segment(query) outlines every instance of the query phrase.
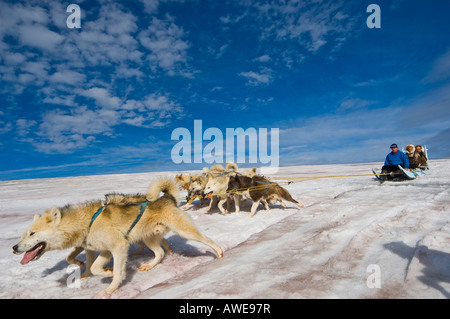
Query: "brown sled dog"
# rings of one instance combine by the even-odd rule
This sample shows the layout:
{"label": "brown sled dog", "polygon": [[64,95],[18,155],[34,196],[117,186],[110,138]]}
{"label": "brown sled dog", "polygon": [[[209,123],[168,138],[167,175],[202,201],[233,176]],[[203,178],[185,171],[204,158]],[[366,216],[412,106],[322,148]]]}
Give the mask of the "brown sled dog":
{"label": "brown sled dog", "polygon": [[279,183],[272,182],[260,175],[254,175],[251,177],[237,173],[226,176],[213,179],[206,184],[205,192],[210,193],[227,194],[227,196],[233,195],[235,202],[235,208],[237,213],[239,210],[239,205],[240,197],[243,195],[252,200],[253,202],[250,213],[250,217],[253,217],[258,207],[259,203],[263,203],[266,209],[269,210],[268,204],[273,205],[279,201],[283,207],[287,206],[281,201],[284,200],[295,203],[300,208],[304,207],[294,199],[292,197],[289,192],[278,184]]}
{"label": "brown sled dog", "polygon": [[[275,204],[279,201],[283,207],[287,207],[281,200],[285,200],[296,204],[299,208],[303,208],[304,206],[294,199],[287,190],[277,183],[270,181],[264,177],[259,175],[255,175],[251,178],[249,177],[236,174],[236,175],[230,177],[228,190],[241,189],[246,189],[242,194],[253,201],[250,214],[250,217],[253,217],[260,202],[266,202],[271,205]],[[268,210],[267,204],[265,204],[266,210]]]}

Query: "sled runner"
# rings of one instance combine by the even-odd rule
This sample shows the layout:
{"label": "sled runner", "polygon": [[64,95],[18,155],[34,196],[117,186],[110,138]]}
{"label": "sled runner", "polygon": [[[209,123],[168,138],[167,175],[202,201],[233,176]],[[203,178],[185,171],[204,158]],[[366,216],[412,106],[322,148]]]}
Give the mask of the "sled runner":
{"label": "sled runner", "polygon": [[418,176],[422,176],[428,174],[429,170],[428,167],[422,167],[408,171],[399,165],[399,167],[398,165],[399,170],[390,174],[385,174],[388,176],[387,179],[383,180],[381,176],[384,175],[376,170],[377,169],[372,168],[372,172],[375,176],[380,182],[389,181],[396,181],[413,180],[417,178]]}
{"label": "sled runner", "polygon": [[378,180],[382,181],[381,177],[381,173],[377,172],[375,168],[372,168],[372,171],[375,176]]}
{"label": "sled runner", "polygon": [[398,165],[399,171],[401,171],[404,176],[405,179],[412,180],[416,178],[417,177],[416,175],[412,173],[412,171],[405,170],[401,165]]}

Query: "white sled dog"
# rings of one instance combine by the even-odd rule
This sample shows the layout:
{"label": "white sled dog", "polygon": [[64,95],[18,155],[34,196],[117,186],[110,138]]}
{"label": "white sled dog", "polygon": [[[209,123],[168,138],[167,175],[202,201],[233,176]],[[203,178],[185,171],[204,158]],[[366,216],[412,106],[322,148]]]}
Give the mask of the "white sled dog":
{"label": "white sled dog", "polygon": [[[107,205],[114,204],[123,205],[127,204],[140,203],[147,201],[146,195],[142,194],[131,194],[111,193],[105,195],[105,200],[103,205]],[[74,264],[84,268],[85,264],[81,261],[76,259],[79,254],[84,251],[84,247],[75,247],[69,254],[66,258],[66,261],[70,264]],[[168,231],[164,225],[153,226],[153,231],[155,234],[162,233],[162,232],[167,233]],[[146,246],[143,241],[139,243],[139,248],[130,255],[130,256],[142,254]],[[167,253],[171,254],[173,251],[170,246],[168,242],[162,237],[161,243]],[[92,264],[93,260],[91,262],[90,258],[87,258],[90,262],[86,268],[83,278],[90,276],[90,268]],[[87,251],[86,253],[87,257],[90,252]]]}
{"label": "white sled dog", "polygon": [[[233,163],[228,163],[225,168],[220,164],[213,165],[210,169],[206,168],[207,167],[203,168],[203,174],[191,175],[176,175],[175,180],[182,185],[183,188],[187,190],[187,200],[186,204],[181,209],[187,209],[197,197],[200,197],[201,205],[205,204],[207,200],[203,197],[206,184],[210,178],[213,178],[213,174],[221,175],[225,175],[231,172],[230,170],[237,171],[237,165]],[[207,211],[210,212],[219,199],[215,196],[212,197]]]}
{"label": "white sled dog", "polygon": [[[20,263],[24,264],[37,260],[47,251],[65,249],[75,247],[80,247],[86,250],[86,270],[83,276],[91,274],[107,277],[114,277],[111,283],[101,294],[110,294],[117,290],[126,275],[126,262],[128,258],[128,249],[131,244],[143,241],[155,254],[154,259],[140,266],[138,270],[145,271],[149,270],[159,263],[164,256],[164,251],[160,245],[164,245],[163,238],[166,233],[171,230],[182,237],[200,242],[212,248],[220,259],[223,255],[223,250],[211,240],[198,231],[189,215],[177,207],[179,193],[178,184],[172,179],[165,178],[154,182],[149,186],[146,196],[147,201],[142,203],[110,204],[106,205],[101,201],[92,201],[77,205],[68,205],[61,208],[53,207],[42,216],[35,215],[34,222],[24,233],[20,242],[13,247],[13,253],[18,254],[26,253]],[[112,256],[114,260],[113,270],[103,269]],[[74,257],[81,248],[76,248],[70,257]],[[99,251],[100,255],[93,261],[95,251]],[[160,192],[165,193],[160,198]]]}

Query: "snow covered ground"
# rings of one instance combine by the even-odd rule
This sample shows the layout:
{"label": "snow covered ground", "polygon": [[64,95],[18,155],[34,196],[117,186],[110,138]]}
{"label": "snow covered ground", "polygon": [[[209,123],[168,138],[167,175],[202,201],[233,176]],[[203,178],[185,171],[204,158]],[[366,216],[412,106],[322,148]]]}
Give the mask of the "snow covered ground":
{"label": "snow covered ground", "polygon": [[[161,264],[147,272],[138,272],[137,267],[153,257],[152,251],[146,249],[143,255],[131,256],[127,265],[127,278],[112,298],[386,298],[450,298],[450,159],[430,161],[431,173],[414,181],[378,183],[372,176],[315,179],[283,186],[306,208],[299,210],[291,202],[286,209],[276,204],[269,212],[261,208],[253,218],[248,218],[249,202],[244,203],[240,213],[223,216],[216,211],[210,214],[206,214],[206,208],[195,205],[188,209],[200,231],[211,238],[224,249],[224,258],[216,259],[211,249],[199,243],[187,241],[173,234],[165,236],[174,250],[173,255],[166,255]],[[7,181],[0,182],[0,298],[93,298],[110,284],[110,278],[91,277],[81,282],[81,288],[69,288],[66,257],[68,251],[47,252],[38,261],[20,266],[21,256],[13,255],[11,247],[18,242],[23,231],[31,223],[33,215],[51,207],[101,198],[108,192],[144,192],[152,179],[161,176],[175,176],[175,172],[150,173]],[[324,176],[350,174],[369,174],[372,167],[380,168],[381,163],[363,164],[283,167],[276,176]]]}

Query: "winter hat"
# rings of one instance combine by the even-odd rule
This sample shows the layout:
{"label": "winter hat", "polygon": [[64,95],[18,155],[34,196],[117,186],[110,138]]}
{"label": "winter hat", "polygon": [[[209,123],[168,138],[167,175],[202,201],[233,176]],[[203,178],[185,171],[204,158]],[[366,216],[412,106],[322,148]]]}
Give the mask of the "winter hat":
{"label": "winter hat", "polygon": [[413,151],[414,149],[415,148],[413,144],[408,144],[405,149],[408,150],[408,148],[412,148]]}

